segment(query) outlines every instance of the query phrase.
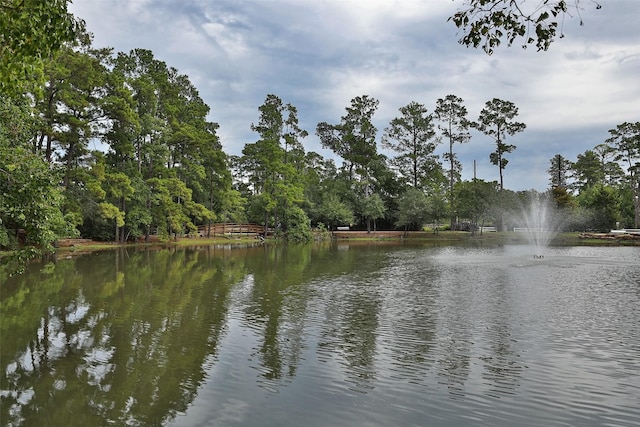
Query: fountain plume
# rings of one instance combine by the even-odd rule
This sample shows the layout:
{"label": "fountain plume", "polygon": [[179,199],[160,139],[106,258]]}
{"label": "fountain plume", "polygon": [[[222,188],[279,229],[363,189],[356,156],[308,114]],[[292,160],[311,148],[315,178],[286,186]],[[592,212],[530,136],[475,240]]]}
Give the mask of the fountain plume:
{"label": "fountain plume", "polygon": [[548,195],[544,194],[534,194],[529,197],[528,203],[522,207],[521,218],[521,227],[514,227],[514,231],[523,233],[526,240],[532,247],[534,251],[534,259],[544,259],[544,252],[560,229],[560,216],[555,208],[555,205]]}

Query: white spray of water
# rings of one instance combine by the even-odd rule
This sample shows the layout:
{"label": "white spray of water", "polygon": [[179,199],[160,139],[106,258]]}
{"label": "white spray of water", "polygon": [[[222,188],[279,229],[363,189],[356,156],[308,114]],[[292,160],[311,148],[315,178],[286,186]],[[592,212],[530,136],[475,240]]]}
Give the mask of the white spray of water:
{"label": "white spray of water", "polygon": [[548,248],[552,240],[559,230],[560,218],[554,207],[553,201],[543,195],[540,195],[530,198],[529,202],[522,210],[522,218],[523,226],[513,229],[523,233],[527,241],[534,248],[534,258],[539,259],[543,258],[545,249]]}

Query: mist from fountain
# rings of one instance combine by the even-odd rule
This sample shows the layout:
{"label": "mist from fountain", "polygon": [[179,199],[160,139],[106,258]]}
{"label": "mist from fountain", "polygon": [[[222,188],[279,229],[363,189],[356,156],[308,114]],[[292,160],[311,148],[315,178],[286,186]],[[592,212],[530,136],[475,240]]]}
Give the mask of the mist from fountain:
{"label": "mist from fountain", "polygon": [[560,229],[561,220],[560,216],[556,210],[553,201],[547,196],[543,194],[531,196],[527,204],[522,208],[521,219],[523,227],[514,227],[514,231],[521,232],[527,241],[534,249],[534,259],[540,259],[544,258],[544,253]]}

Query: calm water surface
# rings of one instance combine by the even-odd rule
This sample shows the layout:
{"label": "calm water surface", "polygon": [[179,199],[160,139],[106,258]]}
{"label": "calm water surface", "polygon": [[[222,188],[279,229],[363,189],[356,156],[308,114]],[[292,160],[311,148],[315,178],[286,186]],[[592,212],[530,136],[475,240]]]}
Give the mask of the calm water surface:
{"label": "calm water surface", "polygon": [[602,426],[640,426],[640,247],[548,248],[538,261],[527,246],[484,247],[437,247],[392,243],[337,243],[302,246],[216,247],[146,251],[119,250],[60,260],[53,269],[35,265],[24,275],[13,279],[2,275],[0,323],[1,405],[1,426]]}

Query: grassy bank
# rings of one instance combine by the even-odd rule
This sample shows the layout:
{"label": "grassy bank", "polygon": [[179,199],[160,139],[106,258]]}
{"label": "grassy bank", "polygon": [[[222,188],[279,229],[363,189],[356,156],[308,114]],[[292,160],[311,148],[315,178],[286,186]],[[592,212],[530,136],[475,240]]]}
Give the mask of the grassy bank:
{"label": "grassy bank", "polygon": [[57,248],[57,252],[72,252],[80,250],[85,251],[92,251],[105,250],[123,247],[140,248],[179,247],[198,246],[240,244],[244,245],[250,243],[256,243],[260,241],[253,237],[234,237],[232,238],[220,237],[210,238],[179,238],[175,240],[144,242],[128,242],[123,244],[119,244],[112,242],[82,241],[75,242],[71,240],[70,244],[61,245]]}

